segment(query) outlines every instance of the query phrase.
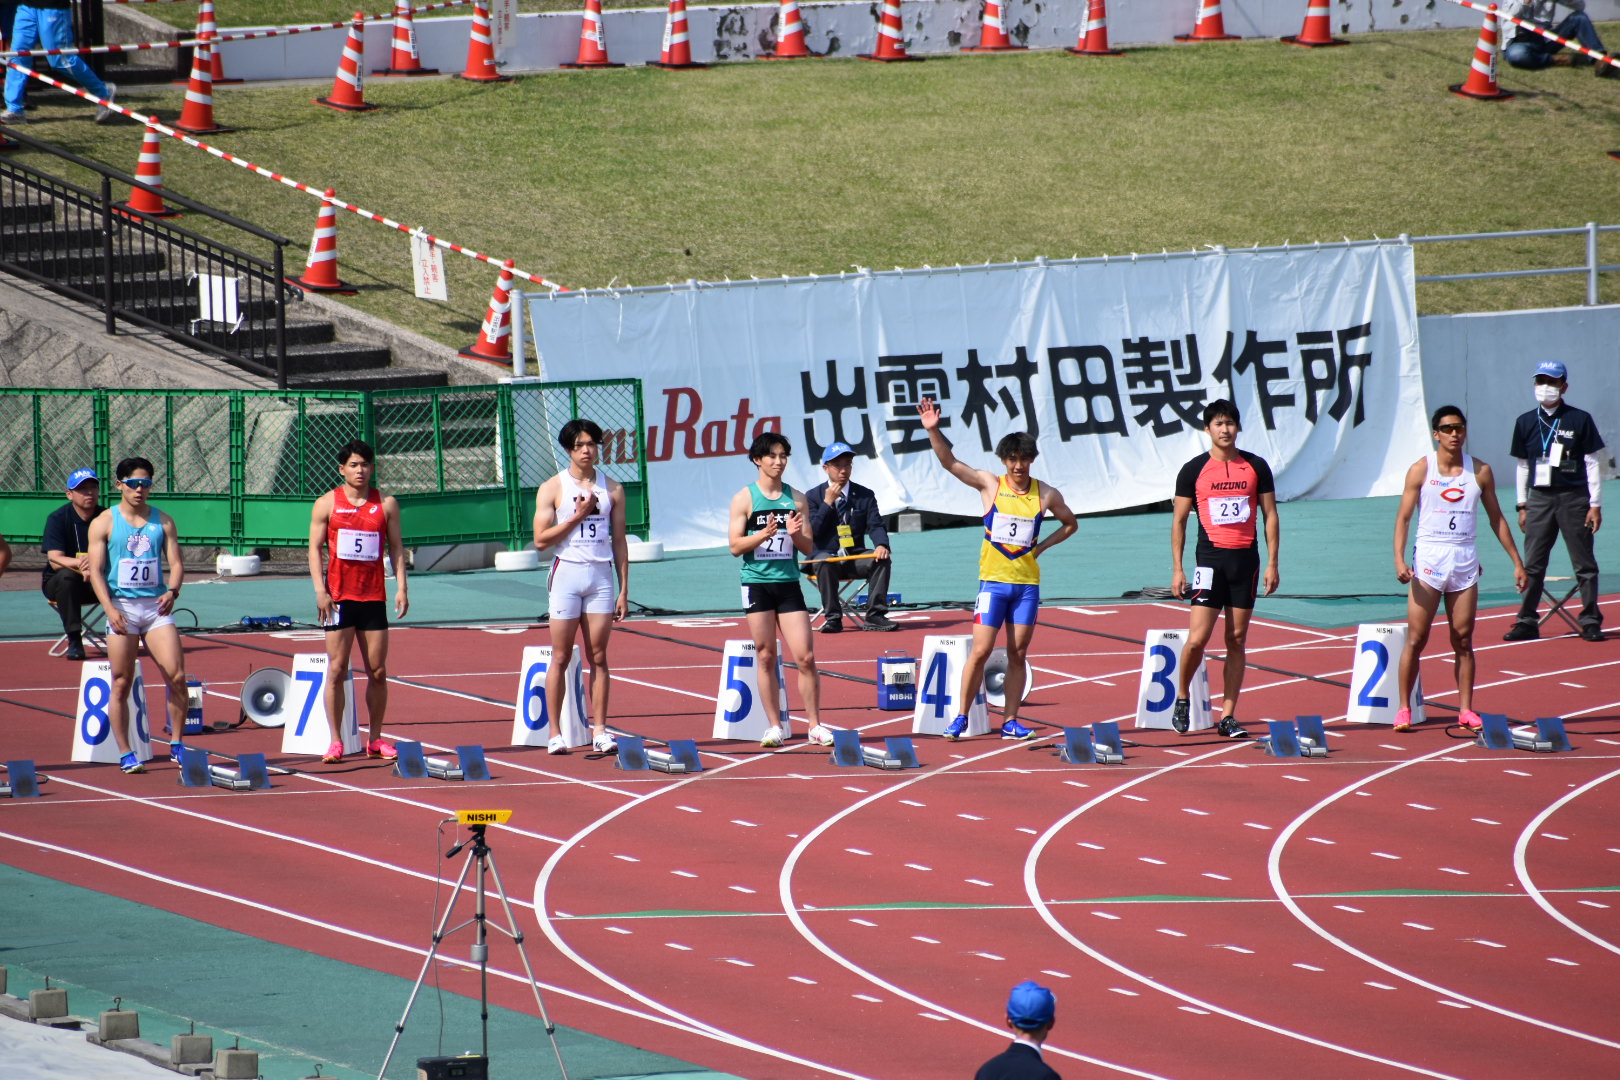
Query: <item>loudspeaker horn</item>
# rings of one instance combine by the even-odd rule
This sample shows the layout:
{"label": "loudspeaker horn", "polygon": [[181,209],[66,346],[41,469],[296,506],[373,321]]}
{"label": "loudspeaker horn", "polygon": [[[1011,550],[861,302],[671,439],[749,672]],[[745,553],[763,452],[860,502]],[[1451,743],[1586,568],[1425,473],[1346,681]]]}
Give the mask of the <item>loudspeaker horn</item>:
{"label": "loudspeaker horn", "polygon": [[[983,680],[984,690],[987,702],[995,707],[1002,707],[1005,703],[1005,686],[1008,664],[1006,649],[998,646],[990,654],[985,665]],[[1034,688],[1033,670],[1026,658],[1025,667],[1024,698],[1028,698]]]}
{"label": "loudspeaker horn", "polygon": [[290,696],[292,681],[288,673],[280,669],[266,668],[251,672],[243,684],[241,696],[242,716],[261,727],[276,728],[284,726],[287,719],[286,710]]}

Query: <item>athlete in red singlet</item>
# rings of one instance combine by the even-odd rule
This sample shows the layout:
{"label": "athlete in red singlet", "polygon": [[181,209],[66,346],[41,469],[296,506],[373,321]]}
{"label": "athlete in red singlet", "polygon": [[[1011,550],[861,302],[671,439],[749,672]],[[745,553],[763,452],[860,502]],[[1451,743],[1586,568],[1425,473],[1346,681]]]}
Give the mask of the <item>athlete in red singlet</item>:
{"label": "athlete in red singlet", "polygon": [[[309,564],[320,622],[326,629],[328,664],[324,698],[333,741],[321,760],[336,764],[344,756],[341,728],[351,651],[357,639],[368,674],[366,698],[370,732],[364,748],[368,757],[394,759],[395,746],[380,737],[388,694],[386,664],[388,628],[382,547],[386,544],[396,575],[395,613],[402,618],[408,610],[406,570],[397,502],[371,486],[375,454],[370,446],[357,438],[339,449],[337,456],[344,484],[315,500],[309,543]],[[320,553],[323,544],[328,551],[325,561]]]}

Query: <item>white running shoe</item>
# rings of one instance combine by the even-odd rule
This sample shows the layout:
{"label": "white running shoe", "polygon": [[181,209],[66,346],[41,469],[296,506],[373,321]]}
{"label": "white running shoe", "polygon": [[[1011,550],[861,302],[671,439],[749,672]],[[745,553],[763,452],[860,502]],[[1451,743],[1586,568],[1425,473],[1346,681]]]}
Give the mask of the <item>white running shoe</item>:
{"label": "white running shoe", "polygon": [[616,741],[612,735],[604,731],[596,735],[593,740],[593,751],[603,753],[610,753],[616,751]]}
{"label": "white running shoe", "polygon": [[547,753],[553,755],[568,753],[569,748],[563,736],[558,735],[550,738],[547,747]]}
{"label": "white running shoe", "polygon": [[785,739],[783,728],[778,725],[772,725],[760,742],[763,749],[778,748],[784,745]]}
{"label": "white running shoe", "polygon": [[834,741],[831,731],[822,725],[818,724],[809,729],[807,737],[811,744],[823,746],[831,746]]}

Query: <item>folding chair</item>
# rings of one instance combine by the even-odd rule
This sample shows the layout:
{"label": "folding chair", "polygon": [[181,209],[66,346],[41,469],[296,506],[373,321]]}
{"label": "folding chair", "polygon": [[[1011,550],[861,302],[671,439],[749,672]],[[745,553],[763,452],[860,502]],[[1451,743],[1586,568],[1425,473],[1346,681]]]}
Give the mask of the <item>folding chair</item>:
{"label": "folding chair", "polygon": [[[104,633],[105,614],[99,603],[94,601],[81,607],[81,636],[83,643],[104,652],[106,648]],[[65,654],[69,646],[67,637],[64,633],[50,649],[48,655],[56,658]],[[58,607],[55,602],[48,601],[53,608]]]}
{"label": "folding chair", "polygon": [[[1564,620],[1573,631],[1580,634],[1582,627],[1565,609],[1565,605],[1579,592],[1579,583],[1574,578],[1566,576],[1544,578],[1543,598],[1549,601],[1550,606],[1540,619],[1538,625],[1544,625],[1556,615]],[[1564,594],[1561,599],[1554,600],[1554,593],[1550,586],[1555,582],[1563,583],[1575,581]]]}
{"label": "folding chair", "polygon": [[[867,578],[852,577],[838,582],[837,592],[842,618],[848,620],[856,630],[868,629],[864,614],[854,608],[851,601],[854,594],[867,583]],[[813,583],[817,582],[817,568],[823,565],[876,559],[876,553],[868,552],[860,554],[844,556],[828,556],[804,561],[801,565],[801,570]],[[813,631],[828,619],[825,607],[819,607],[812,617],[811,625]]]}

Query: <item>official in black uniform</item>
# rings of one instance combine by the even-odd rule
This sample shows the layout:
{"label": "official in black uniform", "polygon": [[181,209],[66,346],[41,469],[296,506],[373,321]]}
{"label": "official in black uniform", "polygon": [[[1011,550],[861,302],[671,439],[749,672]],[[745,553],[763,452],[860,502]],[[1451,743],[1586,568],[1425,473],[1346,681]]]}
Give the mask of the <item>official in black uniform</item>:
{"label": "official in black uniform", "polygon": [[1048,989],[1028,980],[1013,987],[1008,1000],[1006,1023],[1016,1036],[1008,1049],[986,1062],[975,1074],[975,1080],[1061,1080],[1060,1075],[1044,1062],[1041,1048],[1053,1025],[1055,1017],[1055,995]]}
{"label": "official in black uniform", "polygon": [[891,631],[898,628],[886,615],[892,561],[888,535],[873,491],[850,480],[855,451],[847,444],[834,441],[822,453],[822,465],[829,480],[806,491],[813,547],[812,560],[866,553],[865,540],[870,534],[875,558],[841,563],[818,563],[813,566],[826,617],[822,633],[839,633],[843,628],[841,607],[837,593],[838,582],[852,578],[868,578],[867,628],[879,631]]}
{"label": "official in black uniform", "polygon": [[1566,404],[1567,370],[1564,362],[1547,360],[1540,363],[1533,380],[1538,407],[1519,416],[1515,424],[1510,453],[1517,461],[1516,481],[1518,521],[1524,536],[1524,564],[1528,583],[1517,619],[1504,635],[1504,641],[1518,641],[1539,638],[1539,607],[1550,551],[1557,536],[1562,533],[1583,603],[1578,619],[1583,640],[1598,642],[1605,640],[1599,603],[1598,566],[1594,552],[1594,537],[1601,524],[1602,480],[1599,455],[1605,444],[1590,414]]}

